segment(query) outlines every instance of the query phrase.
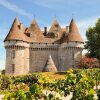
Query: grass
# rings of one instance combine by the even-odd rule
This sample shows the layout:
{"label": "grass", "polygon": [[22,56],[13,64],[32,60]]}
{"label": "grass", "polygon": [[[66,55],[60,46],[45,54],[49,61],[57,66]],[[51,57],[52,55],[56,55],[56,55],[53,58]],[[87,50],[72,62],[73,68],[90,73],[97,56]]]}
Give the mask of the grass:
{"label": "grass", "polygon": [[65,79],[66,72],[42,72],[41,74],[46,76],[50,78],[52,80],[61,79]]}
{"label": "grass", "polygon": [[[68,72],[63,72],[65,71],[61,72],[38,72],[26,74],[26,75],[37,74],[38,75],[39,74],[49,77],[49,79],[53,80],[60,79],[65,79],[66,73]],[[26,76],[24,75],[15,75],[20,77],[21,76]]]}

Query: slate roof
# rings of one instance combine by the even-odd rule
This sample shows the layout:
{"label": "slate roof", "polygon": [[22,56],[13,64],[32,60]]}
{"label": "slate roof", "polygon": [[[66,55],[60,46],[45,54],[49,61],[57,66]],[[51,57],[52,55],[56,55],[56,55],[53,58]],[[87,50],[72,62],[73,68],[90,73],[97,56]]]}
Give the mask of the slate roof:
{"label": "slate roof", "polygon": [[[25,38],[24,31],[24,26],[21,25],[19,21],[18,17],[16,17],[13,23],[9,32],[4,41],[11,40],[23,40],[24,42]],[[22,27],[23,27],[23,28],[22,29]]]}
{"label": "slate roof", "polygon": [[[31,24],[28,28],[25,28],[23,24],[20,23],[18,17],[16,17],[13,23],[9,32],[4,41],[13,40],[20,40],[29,42],[34,43],[32,42],[43,43],[62,43],[62,41],[64,42],[68,41],[71,42],[69,41],[76,42],[74,41],[83,42],[82,38],[81,37],[76,24],[74,19],[72,18],[70,25],[69,24],[69,29],[67,28],[62,28],[58,22],[57,19],[55,19],[48,32],[47,31],[47,36],[44,36],[44,31],[41,31],[41,30],[35,18],[34,19]],[[67,33],[67,36],[64,36],[65,33]]]}
{"label": "slate roof", "polygon": [[79,32],[78,28],[74,19],[73,17],[72,19],[69,26],[69,30],[68,41],[72,41],[75,42],[75,41],[79,42],[83,42],[83,41]]}

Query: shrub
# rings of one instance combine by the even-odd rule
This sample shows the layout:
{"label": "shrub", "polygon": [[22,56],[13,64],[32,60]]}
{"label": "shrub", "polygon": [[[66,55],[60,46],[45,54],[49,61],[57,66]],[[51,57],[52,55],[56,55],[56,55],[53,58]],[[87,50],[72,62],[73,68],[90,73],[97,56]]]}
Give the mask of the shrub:
{"label": "shrub", "polygon": [[100,68],[99,61],[95,58],[89,58],[85,56],[82,58],[82,62],[79,63],[77,67],[80,68],[88,69],[89,68]]}

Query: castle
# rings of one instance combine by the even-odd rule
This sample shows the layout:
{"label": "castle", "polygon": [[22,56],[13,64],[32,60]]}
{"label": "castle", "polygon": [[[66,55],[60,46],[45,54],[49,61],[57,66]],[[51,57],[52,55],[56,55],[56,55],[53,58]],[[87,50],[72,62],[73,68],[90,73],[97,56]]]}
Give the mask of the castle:
{"label": "castle", "polygon": [[6,51],[6,75],[20,75],[34,72],[51,71],[65,71],[70,68],[75,66],[81,61],[83,46],[84,43],[81,37],[79,32],[75,21],[73,17],[69,25],[64,28],[61,27],[58,22],[56,18],[48,31],[47,27],[44,27],[44,30],[41,30],[37,23],[35,17],[31,24],[28,28],[25,28],[23,24],[19,22],[19,21],[18,17],[16,17],[13,23],[9,32],[4,41],[4,43]]}

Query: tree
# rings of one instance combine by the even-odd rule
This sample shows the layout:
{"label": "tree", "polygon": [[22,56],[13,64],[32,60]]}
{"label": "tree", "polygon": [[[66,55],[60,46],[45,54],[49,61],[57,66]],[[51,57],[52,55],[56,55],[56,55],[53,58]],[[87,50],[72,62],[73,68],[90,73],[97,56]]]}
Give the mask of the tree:
{"label": "tree", "polygon": [[85,69],[92,68],[100,68],[100,66],[98,60],[95,58],[89,58],[85,56],[84,57],[83,55],[82,60],[77,66],[79,68],[87,68]]}
{"label": "tree", "polygon": [[91,58],[91,57],[99,59],[98,60],[100,65],[100,18],[99,18],[96,23],[94,27],[89,27],[87,31],[86,32],[87,39],[85,47],[86,50],[87,48],[88,52],[86,55],[87,56]]}

